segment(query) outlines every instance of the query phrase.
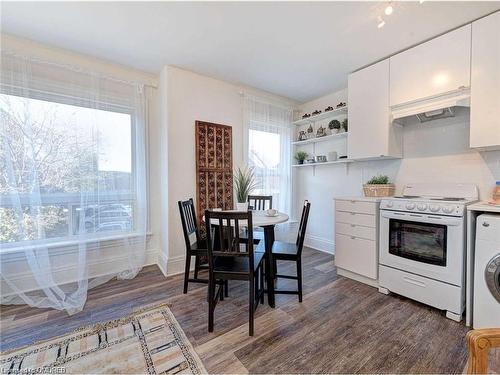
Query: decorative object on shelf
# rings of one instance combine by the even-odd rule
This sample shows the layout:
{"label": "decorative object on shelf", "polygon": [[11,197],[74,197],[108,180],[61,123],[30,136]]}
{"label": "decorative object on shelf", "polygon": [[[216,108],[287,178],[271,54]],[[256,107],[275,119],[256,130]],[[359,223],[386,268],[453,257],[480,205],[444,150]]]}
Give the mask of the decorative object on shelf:
{"label": "decorative object on shelf", "polygon": [[346,118],[342,121],[341,125],[344,132],[347,132],[348,130],[348,119]]}
{"label": "decorative object on shelf", "polygon": [[298,141],[303,141],[307,140],[307,136],[305,131],[303,130],[299,132]]}
{"label": "decorative object on shelf", "polygon": [[295,155],[295,159],[297,160],[298,164],[304,164],[304,160],[307,158],[308,154],[304,151],[297,151]]}
{"label": "decorative object on shelf", "polygon": [[314,164],[315,162],[314,156],[313,158],[310,158],[306,160],[307,164]]}
{"label": "decorative object on shelf", "polygon": [[341,103],[337,104],[336,108],[341,108],[346,106],[346,103],[344,102],[339,102]]}
{"label": "decorative object on shelf", "polygon": [[328,153],[328,161],[336,161],[338,157],[338,155],[336,151],[332,151]]}
{"label": "decorative object on shelf", "polygon": [[326,112],[330,111],[334,109],[332,106],[329,106],[323,111]]}
{"label": "decorative object on shelf", "polygon": [[312,124],[308,127],[307,132],[307,138],[310,139],[314,137],[314,128],[313,130]]}
{"label": "decorative object on shelf", "polygon": [[329,129],[331,130],[332,134],[335,134],[339,133],[341,126],[341,122],[335,119],[331,121],[330,121],[328,125]]}
{"label": "decorative object on shelf", "polygon": [[319,163],[326,162],[327,160],[326,156],[324,155],[318,155],[314,158],[316,159],[315,161]]}
{"label": "decorative object on shelf", "polygon": [[236,207],[238,211],[248,211],[248,195],[256,188],[257,184],[255,180],[254,173],[252,168],[242,168],[244,169],[238,167],[234,174],[234,180],[235,190],[237,201]]}
{"label": "decorative object on shelf", "polygon": [[338,159],[347,159],[347,155],[341,155],[343,156],[339,156]]}
{"label": "decorative object on shelf", "polygon": [[393,183],[389,183],[389,177],[384,175],[378,175],[380,176],[375,176],[370,179],[367,183],[363,185],[364,195],[367,197],[384,197],[393,196],[395,192],[395,186]]}
{"label": "decorative object on shelf", "polygon": [[313,117],[314,115],[318,115],[322,113],[322,111],[320,110],[316,110],[312,112]]}
{"label": "decorative object on shelf", "polygon": [[321,126],[317,129],[316,136],[317,138],[326,136],[327,135],[326,132],[326,128],[325,128],[322,126]]}
{"label": "decorative object on shelf", "polygon": [[302,114],[302,119],[305,119],[310,117],[311,115],[307,113],[303,115]]}

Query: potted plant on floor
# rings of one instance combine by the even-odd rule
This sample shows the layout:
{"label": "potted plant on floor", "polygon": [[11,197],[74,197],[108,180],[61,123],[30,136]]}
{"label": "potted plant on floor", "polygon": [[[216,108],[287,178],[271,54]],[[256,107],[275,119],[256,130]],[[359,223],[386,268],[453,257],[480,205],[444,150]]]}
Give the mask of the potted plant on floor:
{"label": "potted plant on floor", "polygon": [[297,160],[298,164],[304,164],[304,160],[307,158],[308,154],[304,151],[297,151],[295,155],[295,159]]}
{"label": "potted plant on floor", "polygon": [[234,179],[236,198],[237,199],[236,208],[239,211],[248,211],[248,195],[255,189],[256,185],[255,177],[252,168],[240,168],[238,167],[234,174]]}
{"label": "potted plant on floor", "polygon": [[370,179],[367,183],[363,185],[364,195],[367,197],[384,197],[393,196],[395,192],[395,186],[393,183],[389,183],[389,178],[385,175],[378,175],[380,176],[375,176]]}

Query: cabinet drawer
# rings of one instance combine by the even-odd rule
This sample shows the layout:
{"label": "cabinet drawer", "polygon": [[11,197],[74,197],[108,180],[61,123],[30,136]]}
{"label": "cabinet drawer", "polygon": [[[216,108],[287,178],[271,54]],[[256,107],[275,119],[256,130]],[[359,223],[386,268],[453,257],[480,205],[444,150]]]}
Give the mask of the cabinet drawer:
{"label": "cabinet drawer", "polygon": [[376,241],[377,237],[376,228],[372,227],[361,226],[356,224],[350,224],[338,222],[336,225],[336,233],[342,234],[350,236],[359,237],[365,239]]}
{"label": "cabinet drawer", "polygon": [[336,266],[369,278],[377,279],[377,272],[378,264],[376,242],[374,241],[340,234],[336,234],[335,239],[335,262]]}
{"label": "cabinet drawer", "polygon": [[351,212],[337,211],[336,212],[336,223],[343,223],[359,225],[364,226],[376,228],[376,216],[373,214],[366,214]]}
{"label": "cabinet drawer", "polygon": [[447,310],[457,314],[462,314],[463,310],[462,303],[463,299],[460,287],[437,281],[382,265],[380,265],[379,274],[379,285],[393,292],[432,306],[442,310]]}
{"label": "cabinet drawer", "polygon": [[377,207],[376,204],[377,203],[360,201],[350,200],[336,200],[336,211],[342,211],[360,213],[370,214],[375,215]]}

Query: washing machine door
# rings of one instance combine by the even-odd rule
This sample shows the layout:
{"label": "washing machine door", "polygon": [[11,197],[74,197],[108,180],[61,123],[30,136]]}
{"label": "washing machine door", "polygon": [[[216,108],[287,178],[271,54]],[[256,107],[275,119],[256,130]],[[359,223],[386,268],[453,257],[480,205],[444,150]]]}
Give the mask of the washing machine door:
{"label": "washing machine door", "polygon": [[500,254],[495,255],[488,263],[485,270],[485,280],[488,288],[491,293],[496,300],[500,303]]}

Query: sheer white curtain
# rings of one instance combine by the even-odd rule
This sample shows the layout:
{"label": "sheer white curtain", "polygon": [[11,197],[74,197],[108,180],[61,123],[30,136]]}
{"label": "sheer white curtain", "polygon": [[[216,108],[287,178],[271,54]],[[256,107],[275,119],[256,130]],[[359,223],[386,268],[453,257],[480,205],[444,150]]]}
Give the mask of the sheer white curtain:
{"label": "sheer white curtain", "polygon": [[83,69],[16,55],[2,50],[0,92],[0,221],[1,303],[19,304],[64,310],[71,314],[82,310],[87,298],[87,290],[114,277],[133,278],[145,263],[147,217],[146,170],[147,100],[143,84],[122,81]]}
{"label": "sheer white curtain", "polygon": [[245,114],[247,154],[249,167],[253,167],[257,180],[258,186],[254,194],[273,195],[273,206],[282,212],[290,214],[291,210],[291,146],[292,134],[291,125],[293,112],[291,107],[274,103],[261,98],[245,95]]}

